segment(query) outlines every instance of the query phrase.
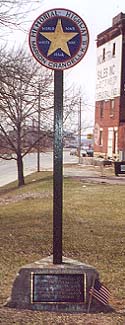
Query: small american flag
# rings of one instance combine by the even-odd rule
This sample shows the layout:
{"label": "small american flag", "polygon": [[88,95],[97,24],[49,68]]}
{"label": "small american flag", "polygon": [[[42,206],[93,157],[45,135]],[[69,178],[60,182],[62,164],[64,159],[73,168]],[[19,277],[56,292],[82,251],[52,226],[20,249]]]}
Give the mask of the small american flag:
{"label": "small american flag", "polygon": [[106,305],[108,304],[108,302],[110,295],[110,291],[101,283],[100,282],[98,279],[96,279],[93,287],[91,287],[89,292],[91,296],[95,297],[98,300],[103,304]]}

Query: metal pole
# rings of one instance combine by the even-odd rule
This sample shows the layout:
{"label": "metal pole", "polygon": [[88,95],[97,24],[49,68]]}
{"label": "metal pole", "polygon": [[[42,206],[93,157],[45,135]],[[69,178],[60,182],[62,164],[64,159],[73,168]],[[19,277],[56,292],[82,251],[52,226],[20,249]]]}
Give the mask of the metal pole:
{"label": "metal pole", "polygon": [[62,204],[63,198],[62,200],[63,192],[62,188],[63,186],[63,177],[62,173],[63,159],[63,108],[63,71],[57,70],[55,70],[54,73],[54,167],[53,188],[53,197],[54,195],[53,202],[53,263],[56,264],[61,264],[62,262]]}
{"label": "metal pole", "polygon": [[81,150],[81,96],[80,99],[78,111],[78,150],[79,164],[80,164]]}
{"label": "metal pole", "polygon": [[38,93],[38,137],[37,152],[37,171],[40,172],[40,84],[39,82]]}

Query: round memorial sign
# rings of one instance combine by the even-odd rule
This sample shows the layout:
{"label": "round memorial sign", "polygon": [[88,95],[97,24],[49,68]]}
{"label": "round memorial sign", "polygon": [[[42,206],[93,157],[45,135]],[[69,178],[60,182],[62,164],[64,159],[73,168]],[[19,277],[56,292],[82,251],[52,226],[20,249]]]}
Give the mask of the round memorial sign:
{"label": "round memorial sign", "polygon": [[31,28],[29,36],[29,43],[31,51],[33,55],[37,60],[41,64],[48,68],[55,70],[62,70],[70,68],[77,64],[84,56],[87,50],[89,42],[89,35],[87,27],[85,23],[82,18],[72,11],[67,9],[52,9],[45,12],[38,17],[34,22]]}

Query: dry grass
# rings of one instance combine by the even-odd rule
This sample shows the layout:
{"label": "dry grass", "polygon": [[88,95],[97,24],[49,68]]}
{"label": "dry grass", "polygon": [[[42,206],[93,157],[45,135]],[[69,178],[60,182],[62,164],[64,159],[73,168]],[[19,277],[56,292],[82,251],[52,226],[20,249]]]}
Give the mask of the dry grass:
{"label": "dry grass", "polygon": [[16,310],[3,307],[3,305],[9,295],[16,273],[21,266],[39,259],[52,253],[52,208],[53,204],[52,177],[51,173],[47,172],[33,174],[26,178],[26,185],[18,190],[15,183],[3,187],[0,191],[1,195],[0,204],[0,269],[1,269],[0,276],[1,285],[0,298],[0,325],[9,325],[14,324],[18,325],[67,324],[91,324],[108,325],[125,324],[125,242],[125,187],[121,185],[96,184],[84,183],[78,179],[72,179],[66,178],[64,182],[63,232],[63,248],[64,256],[73,258],[92,265],[96,267],[100,274],[100,278],[108,287],[112,293],[112,305],[116,308],[116,313],[110,314],[92,314],[88,315],[84,314],[65,314],[25,311]]}

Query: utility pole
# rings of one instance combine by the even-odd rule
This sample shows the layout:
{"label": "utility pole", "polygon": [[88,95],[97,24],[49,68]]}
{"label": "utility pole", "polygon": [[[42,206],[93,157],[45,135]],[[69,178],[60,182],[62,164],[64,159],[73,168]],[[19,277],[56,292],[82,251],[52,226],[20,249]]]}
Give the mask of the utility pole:
{"label": "utility pole", "polygon": [[80,157],[81,159],[81,96],[80,98],[78,110],[78,151],[79,163],[79,165],[81,161]]}
{"label": "utility pole", "polygon": [[38,130],[37,134],[38,138],[37,149],[37,171],[40,172],[40,83],[39,81],[38,92],[38,127],[37,132]]}

